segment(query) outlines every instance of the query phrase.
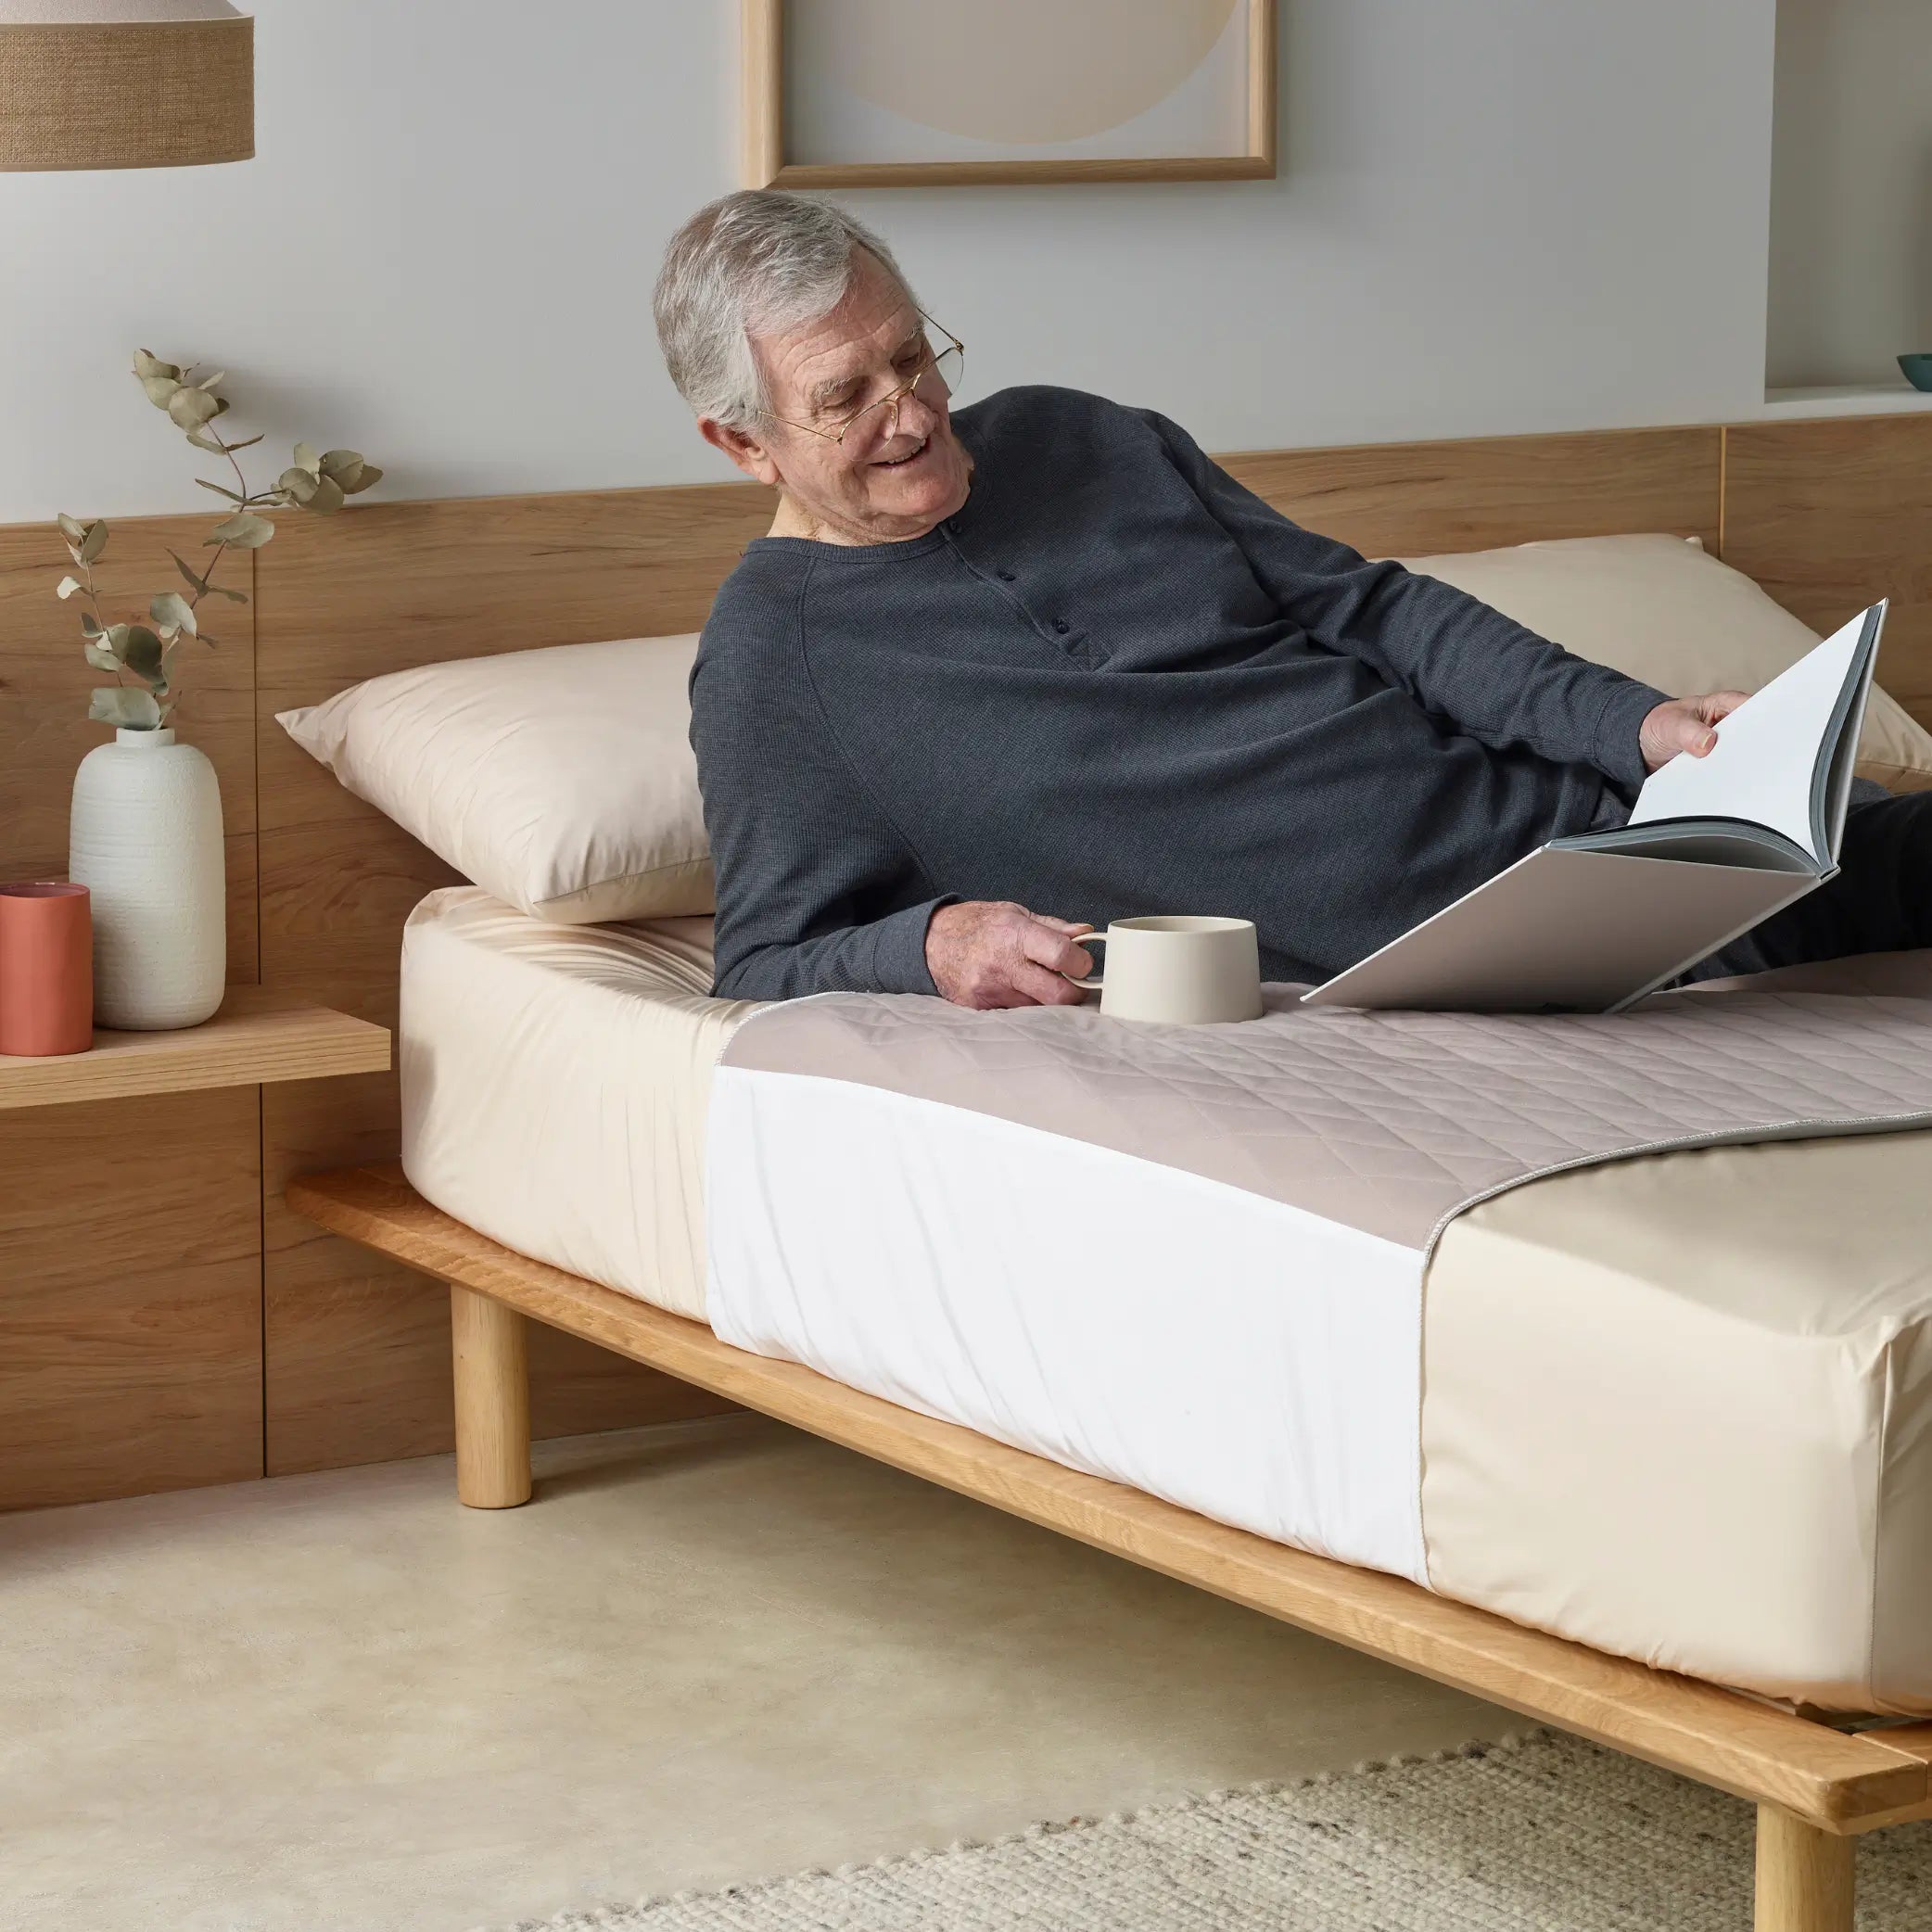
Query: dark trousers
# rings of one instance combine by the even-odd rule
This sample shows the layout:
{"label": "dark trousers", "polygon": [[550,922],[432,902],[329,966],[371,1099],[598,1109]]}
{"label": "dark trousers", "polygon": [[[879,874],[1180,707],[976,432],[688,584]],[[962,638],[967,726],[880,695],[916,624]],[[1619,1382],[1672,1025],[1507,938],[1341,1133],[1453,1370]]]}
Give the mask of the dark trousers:
{"label": "dark trousers", "polygon": [[1892,796],[1860,783],[1847,817],[1837,876],[1750,931],[1683,976],[1692,981],[1865,953],[1932,947],[1932,792]]}

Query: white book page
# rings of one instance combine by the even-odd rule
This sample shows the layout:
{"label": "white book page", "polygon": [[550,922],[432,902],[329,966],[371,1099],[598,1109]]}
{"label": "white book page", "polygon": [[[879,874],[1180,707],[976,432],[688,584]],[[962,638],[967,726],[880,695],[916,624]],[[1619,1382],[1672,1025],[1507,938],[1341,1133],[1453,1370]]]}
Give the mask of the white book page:
{"label": "white book page", "polygon": [[1646,781],[1630,821],[1633,824],[1686,817],[1722,817],[1755,821],[1785,835],[1824,865],[1831,855],[1816,852],[1811,815],[1814,776],[1824,742],[1863,632],[1865,615],[1862,613],[1748,699],[1716,728],[1718,745],[1704,757],[1680,754]]}

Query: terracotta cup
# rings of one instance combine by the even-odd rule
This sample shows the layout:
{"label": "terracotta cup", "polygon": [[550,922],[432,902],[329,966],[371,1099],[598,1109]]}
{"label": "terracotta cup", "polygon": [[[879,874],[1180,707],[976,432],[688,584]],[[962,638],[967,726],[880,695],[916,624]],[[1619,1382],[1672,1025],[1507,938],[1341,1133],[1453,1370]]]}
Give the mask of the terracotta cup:
{"label": "terracotta cup", "polygon": [[0,1056],[53,1056],[88,1051],[93,1043],[93,954],[90,896],[87,887],[53,880],[0,883]]}

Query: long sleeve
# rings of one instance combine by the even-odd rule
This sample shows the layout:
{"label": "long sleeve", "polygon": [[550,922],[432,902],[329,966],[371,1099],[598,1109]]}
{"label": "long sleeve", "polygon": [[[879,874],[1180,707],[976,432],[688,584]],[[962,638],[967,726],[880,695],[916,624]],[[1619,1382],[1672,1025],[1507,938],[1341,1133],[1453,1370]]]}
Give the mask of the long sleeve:
{"label": "long sleeve", "polygon": [[1614,670],[1582,660],[1465,592],[1389,561],[1369,563],[1349,546],[1299,527],[1213,464],[1178,425],[1148,412],[1173,462],[1216,520],[1232,536],[1283,613],[1326,649],[1354,656],[1477,740],[1500,750],[1519,744],[1557,762],[1589,765],[1628,787],[1639,786],[1646,776],[1637,736],[1644,718],[1666,694]]}
{"label": "long sleeve", "polygon": [[826,991],[934,993],[923,941],[932,912],[949,899],[934,891],[897,832],[859,784],[832,739],[810,688],[798,639],[763,637],[760,616],[722,602],[707,629],[693,679],[693,737],[718,884],[716,923],[716,992],[722,997],[785,998]]}

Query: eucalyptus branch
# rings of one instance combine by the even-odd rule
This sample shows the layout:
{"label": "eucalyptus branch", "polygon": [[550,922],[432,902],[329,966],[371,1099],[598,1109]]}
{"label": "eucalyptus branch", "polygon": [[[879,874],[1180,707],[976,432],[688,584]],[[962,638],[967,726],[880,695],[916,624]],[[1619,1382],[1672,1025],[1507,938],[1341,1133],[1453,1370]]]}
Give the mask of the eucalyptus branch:
{"label": "eucalyptus branch", "polygon": [[63,515],[57,521],[81,578],[63,577],[57,593],[62,600],[83,592],[89,607],[82,624],[89,665],[104,669],[111,660],[115,688],[95,688],[89,717],[125,728],[152,729],[167,724],[176,703],[172,678],[172,658],[184,634],[212,644],[199,630],[197,611],[209,591],[245,605],[248,594],[213,584],[214,576],[230,549],[256,550],[272,540],[276,527],[260,510],[301,509],[327,515],[380,479],[382,472],[350,450],[332,450],[319,455],[306,441],[295,445],[294,463],[269,489],[251,492],[236,454],[262,440],[260,435],[232,443],[211,426],[230,407],[218,391],[223,372],[191,381],[192,369],[159,361],[144,349],[133,359],[133,373],[146,395],[197,448],[228,459],[237,489],[196,479],[234,504],[204,541],[214,555],[198,570],[177,553],[170,553],[193,595],[176,590],[159,592],[149,600],[146,619],[109,624],[102,608],[92,568],[108,541],[108,526],[101,520],[84,523]]}

